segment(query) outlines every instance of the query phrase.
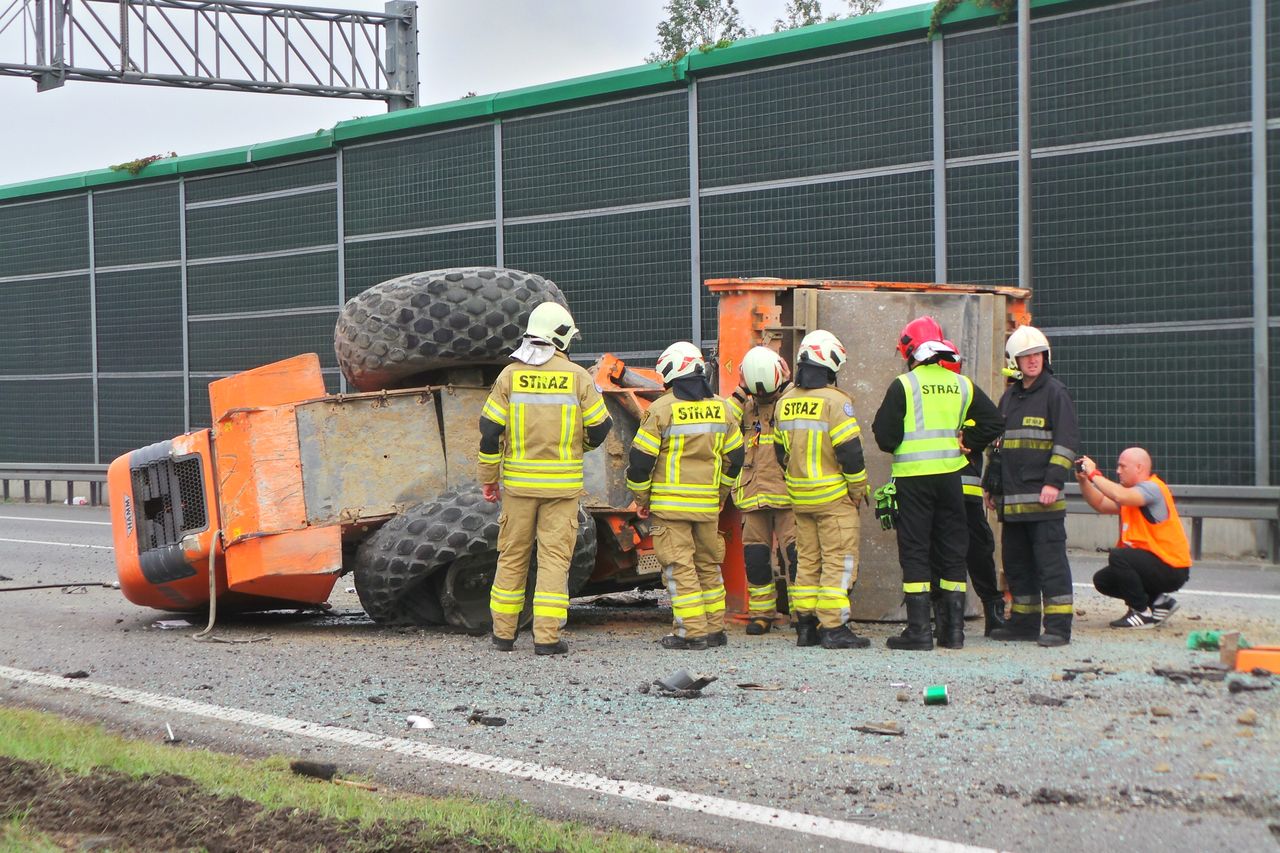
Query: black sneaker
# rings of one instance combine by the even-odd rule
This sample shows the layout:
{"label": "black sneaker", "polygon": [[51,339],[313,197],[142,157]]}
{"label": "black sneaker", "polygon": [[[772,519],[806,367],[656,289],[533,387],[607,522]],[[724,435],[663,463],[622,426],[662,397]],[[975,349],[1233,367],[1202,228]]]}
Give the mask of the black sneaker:
{"label": "black sneaker", "polygon": [[1141,629],[1154,627],[1156,620],[1149,612],[1140,612],[1133,609],[1129,608],[1124,616],[1109,623],[1111,628],[1134,628]]}
{"label": "black sneaker", "polygon": [[1166,594],[1161,594],[1151,603],[1151,614],[1156,625],[1162,624],[1178,609],[1179,605],[1176,599]]}
{"label": "black sneaker", "polygon": [[555,642],[543,644],[535,643],[534,653],[539,656],[550,655],[556,655],[567,654],[569,649],[567,642],[563,640],[559,640]]}
{"label": "black sneaker", "polygon": [[664,649],[677,650],[706,650],[708,647],[708,639],[704,637],[689,638],[681,637],[673,634],[664,636],[659,642]]}
{"label": "black sneaker", "polygon": [[707,635],[706,638],[708,648],[727,646],[727,633],[722,629],[721,631]]}
{"label": "black sneaker", "polygon": [[504,638],[496,635],[492,635],[492,642],[495,650],[503,652],[510,652],[514,650],[515,638]]}

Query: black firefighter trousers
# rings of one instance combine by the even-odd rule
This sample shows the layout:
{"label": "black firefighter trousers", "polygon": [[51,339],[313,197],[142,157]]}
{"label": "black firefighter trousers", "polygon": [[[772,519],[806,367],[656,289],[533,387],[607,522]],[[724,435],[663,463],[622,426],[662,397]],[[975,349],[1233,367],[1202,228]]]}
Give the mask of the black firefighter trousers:
{"label": "black firefighter trousers", "polygon": [[966,564],[969,536],[960,471],[951,473],[895,478],[899,514],[895,523],[904,590],[907,594],[929,592],[935,579],[944,591],[966,591]]}
{"label": "black firefighter trousers", "polygon": [[1011,522],[1007,517],[1002,527],[1003,560],[1006,578],[1013,601],[1009,629],[1030,636],[1039,635],[1042,614],[1044,632],[1070,639],[1073,615],[1073,594],[1071,572],[1067,557],[1065,522],[1063,518]]}

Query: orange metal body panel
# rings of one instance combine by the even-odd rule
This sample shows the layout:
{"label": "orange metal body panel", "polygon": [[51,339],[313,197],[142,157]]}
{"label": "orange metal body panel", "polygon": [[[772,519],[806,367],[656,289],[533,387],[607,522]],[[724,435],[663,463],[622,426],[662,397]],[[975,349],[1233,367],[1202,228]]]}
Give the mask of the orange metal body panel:
{"label": "orange metal body panel", "polygon": [[214,443],[220,511],[223,524],[228,589],[233,592],[306,603],[326,601],[341,567],[341,526],[308,527],[294,404],[326,395],[317,355],[305,354],[210,383],[210,398],[214,419]]}
{"label": "orange metal body panel", "polygon": [[[208,524],[205,530],[191,533],[183,540],[183,556],[196,572],[192,577],[155,585],[143,575],[139,561],[138,520],[141,508],[134,506],[132,478],[130,467],[131,453],[120,456],[109,465],[108,478],[115,560],[122,593],[132,603],[163,610],[192,610],[205,606],[209,600],[208,559],[219,525],[218,509],[215,495],[209,430],[202,430],[173,438],[174,455],[197,454],[201,460]],[[227,590],[225,576],[219,573],[216,591],[220,596]]]}
{"label": "orange metal body panel", "polygon": [[1273,673],[1280,673],[1280,646],[1258,646],[1249,648],[1241,648],[1236,651],[1234,669],[1240,672],[1248,672],[1256,668],[1261,668]]}

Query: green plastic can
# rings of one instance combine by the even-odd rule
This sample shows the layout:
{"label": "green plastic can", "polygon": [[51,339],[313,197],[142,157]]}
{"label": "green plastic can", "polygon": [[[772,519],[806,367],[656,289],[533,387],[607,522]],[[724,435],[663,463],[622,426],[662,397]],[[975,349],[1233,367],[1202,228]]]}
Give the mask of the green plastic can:
{"label": "green plastic can", "polygon": [[925,705],[947,705],[949,702],[949,693],[946,685],[934,685],[923,688],[923,700]]}

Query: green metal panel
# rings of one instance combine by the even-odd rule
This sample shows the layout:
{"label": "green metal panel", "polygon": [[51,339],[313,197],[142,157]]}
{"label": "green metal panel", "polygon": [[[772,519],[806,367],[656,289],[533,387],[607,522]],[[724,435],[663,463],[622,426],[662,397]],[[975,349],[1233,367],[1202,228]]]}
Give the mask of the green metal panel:
{"label": "green metal panel", "polygon": [[411,273],[465,266],[493,266],[496,262],[494,229],[490,227],[423,235],[348,243],[345,253],[346,269],[345,282],[347,298],[352,298],[369,287],[384,281]]}
{"label": "green metal panel", "polygon": [[5,311],[5,334],[0,335],[0,376],[24,376],[63,373],[90,373],[91,367],[89,280],[87,274],[4,283]]}
{"label": "green metal panel", "polygon": [[87,269],[88,265],[87,205],[85,196],[81,194],[38,202],[0,205],[0,277],[33,275]]}
{"label": "green metal panel", "polygon": [[188,324],[188,336],[190,348],[190,370],[194,373],[241,371],[308,352],[318,353],[322,367],[337,367],[332,337],[338,310],[314,314],[232,319],[213,321],[193,321]]}
{"label": "green metal panel", "polygon": [[179,435],[185,431],[183,389],[184,381],[182,377],[164,378],[147,377],[132,379],[99,379],[99,442],[101,458],[104,463],[132,450]]}
{"label": "green metal panel", "polygon": [[335,190],[329,189],[300,195],[272,198],[214,207],[187,210],[187,236],[188,258],[192,260],[336,245],[337,237],[337,203]]}
{"label": "green metal panel", "polygon": [[180,258],[178,183],[145,185],[125,190],[94,193],[94,261],[97,268],[120,265],[175,261]]}
{"label": "green metal panel", "polygon": [[1169,482],[1192,484],[1253,485],[1252,333],[1247,329],[1147,333],[1129,332],[1118,335],[1071,335],[1060,332],[1052,339],[1054,373],[1067,384],[1077,405],[1082,434],[1082,451],[1108,470],[1122,449],[1138,445],[1151,451],[1157,473]]}
{"label": "green metal panel", "polygon": [[181,273],[177,267],[96,274],[98,369],[103,372],[128,372],[181,370],[182,360]]}
{"label": "green metal panel", "polygon": [[456,101],[424,106],[338,122],[333,129],[334,140],[344,143],[373,136],[388,136],[393,134],[489,117],[493,114],[493,95],[483,95]]}
{"label": "green metal panel", "polygon": [[494,163],[492,126],[481,126],[351,149],[344,153],[344,208],[346,236],[355,236],[494,219]]}
{"label": "green metal panel", "polygon": [[1038,321],[1048,326],[1225,319],[1250,316],[1251,306],[1250,144],[1246,134],[1038,159],[1033,170],[1033,219],[1036,229],[1034,261],[1034,308]]}
{"label": "green metal panel", "polygon": [[947,278],[949,282],[1006,285],[1017,284],[1018,278],[1017,190],[1017,164],[1012,162],[948,168],[946,176],[947,261]]}
{"label": "green metal panel", "polygon": [[94,463],[92,383],[90,379],[61,379],[40,378],[29,380],[0,380],[0,462],[35,462],[61,464],[89,464]]}
{"label": "green metal panel", "polygon": [[946,124],[945,131],[946,157],[953,158],[1017,150],[1017,66],[1016,27],[1002,27],[977,33],[949,36],[944,39],[945,106]]}
{"label": "green metal panel", "polygon": [[307,254],[191,266],[188,270],[188,312],[192,315],[218,314],[251,311],[283,310],[337,304],[337,250],[332,249]]}
{"label": "green metal panel", "polygon": [[930,48],[922,43],[707,81],[699,83],[699,174],[703,188],[841,172],[923,161],[931,158],[931,81]]}
{"label": "green metal panel", "polygon": [[1140,3],[1037,23],[1032,29],[1032,136],[1037,148],[1244,121],[1249,119],[1249,2],[1212,0],[1164,0],[1153,3]]}
{"label": "green metal panel", "polygon": [[503,209],[506,218],[549,213],[600,208],[688,197],[688,99],[683,91],[665,96],[647,97],[509,122],[503,125]]}
{"label": "green metal panel", "polygon": [[336,157],[327,157],[294,164],[265,166],[207,178],[189,178],[186,182],[186,202],[190,204],[333,183],[336,181]]}
{"label": "green metal panel", "polygon": [[584,339],[574,346],[579,352],[627,351],[665,348],[671,342],[688,337],[691,330],[689,219],[687,207],[551,222],[539,222],[506,228],[505,258],[507,265],[551,278],[564,292]]}

